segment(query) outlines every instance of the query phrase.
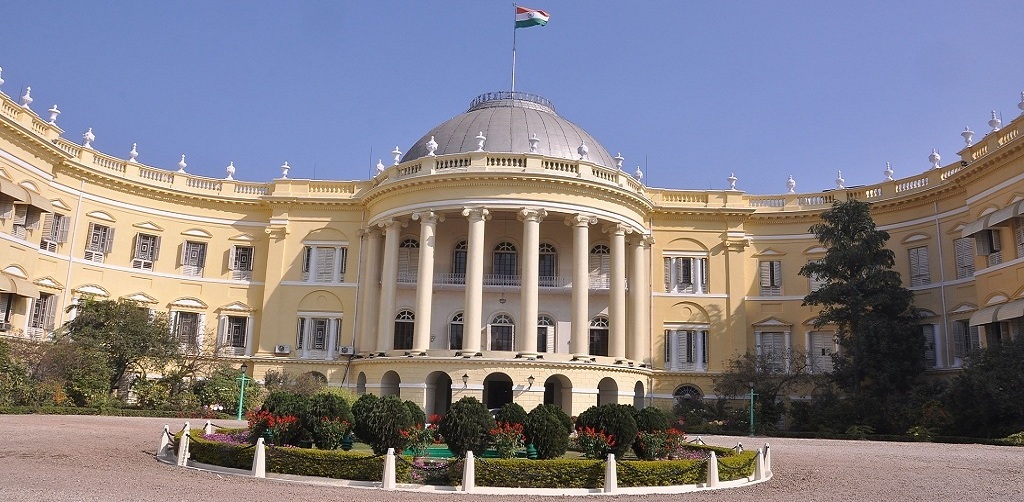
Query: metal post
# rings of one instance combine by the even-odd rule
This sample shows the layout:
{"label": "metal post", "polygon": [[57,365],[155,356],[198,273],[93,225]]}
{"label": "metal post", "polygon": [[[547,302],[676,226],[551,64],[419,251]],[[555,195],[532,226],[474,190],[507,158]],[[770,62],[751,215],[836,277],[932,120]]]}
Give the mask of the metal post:
{"label": "metal post", "polygon": [[244,398],[245,384],[248,379],[246,375],[247,366],[244,362],[241,367],[241,375],[237,378],[240,382],[240,392],[238,405],[237,410],[237,420],[242,420],[242,416],[244,407]]}
{"label": "metal post", "polygon": [[750,386],[750,437],[754,437],[755,431],[755,413],[754,406],[756,393],[755,395],[753,383],[751,383]]}

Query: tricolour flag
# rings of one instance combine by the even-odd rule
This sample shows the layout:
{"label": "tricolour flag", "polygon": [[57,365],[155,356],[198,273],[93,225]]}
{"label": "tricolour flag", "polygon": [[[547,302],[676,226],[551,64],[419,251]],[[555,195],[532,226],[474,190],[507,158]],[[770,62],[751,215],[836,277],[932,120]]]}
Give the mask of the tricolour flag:
{"label": "tricolour flag", "polygon": [[542,26],[546,25],[550,17],[548,13],[542,10],[532,9],[520,6],[516,6],[515,23],[515,28],[525,28],[535,26]]}

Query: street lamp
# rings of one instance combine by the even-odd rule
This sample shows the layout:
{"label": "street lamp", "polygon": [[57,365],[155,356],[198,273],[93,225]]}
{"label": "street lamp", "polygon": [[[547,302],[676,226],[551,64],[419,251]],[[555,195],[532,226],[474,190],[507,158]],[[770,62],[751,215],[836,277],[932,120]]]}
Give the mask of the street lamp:
{"label": "street lamp", "polygon": [[463,385],[464,383],[464,388],[468,388],[468,384],[469,376],[468,374],[464,374],[462,377]]}
{"label": "street lamp", "polygon": [[528,388],[531,388],[535,381],[535,377],[532,375],[530,375],[527,380],[529,385]]}
{"label": "street lamp", "polygon": [[749,382],[750,392],[750,437],[754,437],[755,425],[755,413],[754,406],[756,393],[754,391],[754,382]]}
{"label": "street lamp", "polygon": [[248,368],[247,364],[243,363],[240,368],[241,374],[237,379],[240,383],[240,392],[236,420],[242,420],[242,415],[244,406],[244,402],[245,386],[247,380],[250,380],[246,374]]}

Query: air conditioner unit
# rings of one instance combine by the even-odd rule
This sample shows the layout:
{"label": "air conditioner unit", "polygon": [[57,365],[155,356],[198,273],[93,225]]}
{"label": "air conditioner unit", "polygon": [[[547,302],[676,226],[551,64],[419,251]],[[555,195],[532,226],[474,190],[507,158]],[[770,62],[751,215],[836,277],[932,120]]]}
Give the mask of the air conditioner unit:
{"label": "air conditioner unit", "polygon": [[284,345],[276,345],[275,350],[275,354],[290,354],[291,352],[291,346],[286,344]]}
{"label": "air conditioner unit", "polygon": [[4,321],[0,321],[0,332],[5,332],[10,330],[11,326],[12,325],[8,322]]}
{"label": "air conditioner unit", "polygon": [[354,347],[352,346],[343,346],[339,347],[339,354],[342,355],[353,355],[354,353]]}

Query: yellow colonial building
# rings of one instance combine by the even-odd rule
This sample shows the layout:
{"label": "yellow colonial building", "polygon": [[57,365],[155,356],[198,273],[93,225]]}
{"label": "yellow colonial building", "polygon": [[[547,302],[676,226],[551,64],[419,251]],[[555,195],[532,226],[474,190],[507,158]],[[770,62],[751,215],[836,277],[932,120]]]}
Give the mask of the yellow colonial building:
{"label": "yellow colonial building", "polygon": [[877,185],[837,188],[824,192],[753,195],[737,190],[682,190],[647,187],[583,129],[558,115],[552,103],[536,95],[502,92],[476,97],[467,111],[434,128],[365,181],[289,179],[286,164],[279,179],[264,183],[235,181],[233,165],[223,180],[189,174],[184,156],[175,171],[151,166],[95,151],[91,129],[80,143],[67,140],[54,120],[32,110],[31,101],[0,94],[0,326],[6,335],[42,339],[68,319],[65,308],[84,296],[132,299],[169,316],[184,350],[206,350],[263,378],[268,370],[313,374],[361,393],[397,394],[439,414],[461,396],[477,396],[493,409],[512,400],[529,409],[542,402],[556,403],[573,416],[598,402],[669,406],[676,396],[713,396],[712,378],[730,359],[747,351],[776,355],[780,372],[803,364],[827,372],[835,346],[832,332],[813,328],[816,311],[800,302],[816,284],[796,272],[826,252],[807,230],[834,201],[853,199],[871,202],[876,223],[889,232],[898,270],[913,291],[928,349],[922,356],[932,371],[955,371],[969,351],[1024,331],[1024,118],[1003,126],[995,119],[977,142],[967,130],[960,158],[945,166],[933,153],[933,169],[901,180],[880,171]]}

